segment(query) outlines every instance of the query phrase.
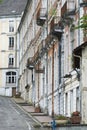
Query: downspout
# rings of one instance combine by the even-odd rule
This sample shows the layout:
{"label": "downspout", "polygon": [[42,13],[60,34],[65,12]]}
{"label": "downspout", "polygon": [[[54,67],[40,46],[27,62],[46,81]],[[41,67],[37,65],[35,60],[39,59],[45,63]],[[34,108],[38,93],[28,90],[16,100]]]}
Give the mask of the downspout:
{"label": "downspout", "polygon": [[59,77],[58,81],[59,79],[58,84],[58,88],[59,86],[58,91],[58,95],[59,107],[59,115],[60,113],[60,99],[61,101],[60,96],[59,90],[62,88],[60,88],[61,80],[61,40],[59,41],[59,45],[58,52],[59,50],[58,55],[58,77]]}
{"label": "downspout", "polygon": [[[46,102],[47,112],[48,114],[48,52],[46,52],[46,72],[45,70],[46,74]],[[48,0],[47,1],[47,19],[46,23],[47,29],[46,27],[47,31],[47,37],[48,35]]]}
{"label": "downspout", "polygon": [[53,43],[52,56],[52,117],[54,117],[54,45]]}
{"label": "downspout", "polygon": [[[80,0],[78,0],[78,17],[80,20]],[[80,29],[78,29],[78,45],[80,45]]]}
{"label": "downspout", "polygon": [[[38,107],[39,105],[39,72],[38,74]],[[39,62],[38,64],[38,71],[39,69]]]}
{"label": "downspout", "polygon": [[20,37],[19,32],[18,30],[17,35],[18,40],[17,43],[18,43],[17,50],[18,50],[17,53],[17,62],[18,68],[18,72],[17,77],[18,75],[17,81],[18,79],[17,84],[17,91],[19,94],[19,85],[20,87],[19,79],[19,75],[20,71],[19,73],[20,69],[20,48],[19,50],[20,46]]}

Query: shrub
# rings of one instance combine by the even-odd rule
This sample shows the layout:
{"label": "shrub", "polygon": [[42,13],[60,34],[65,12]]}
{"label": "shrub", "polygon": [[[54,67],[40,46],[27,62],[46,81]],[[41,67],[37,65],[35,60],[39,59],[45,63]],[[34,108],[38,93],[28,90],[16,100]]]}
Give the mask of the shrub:
{"label": "shrub", "polygon": [[57,115],[53,118],[56,120],[66,120],[68,118],[65,116],[61,115]]}
{"label": "shrub", "polygon": [[80,112],[78,111],[76,111],[72,113],[71,116],[79,116],[80,114]]}

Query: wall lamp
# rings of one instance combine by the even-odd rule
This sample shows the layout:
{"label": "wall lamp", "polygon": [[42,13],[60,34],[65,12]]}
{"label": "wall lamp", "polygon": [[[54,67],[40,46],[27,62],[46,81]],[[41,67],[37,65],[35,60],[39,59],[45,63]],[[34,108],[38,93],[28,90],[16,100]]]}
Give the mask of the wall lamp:
{"label": "wall lamp", "polygon": [[66,75],[62,77],[64,78],[71,78],[73,76],[70,74],[66,74]]}

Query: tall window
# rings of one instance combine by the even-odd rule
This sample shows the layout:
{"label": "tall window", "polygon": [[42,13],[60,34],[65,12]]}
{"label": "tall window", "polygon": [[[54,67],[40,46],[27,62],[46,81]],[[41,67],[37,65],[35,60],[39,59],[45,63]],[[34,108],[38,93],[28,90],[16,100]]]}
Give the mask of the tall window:
{"label": "tall window", "polygon": [[79,85],[76,89],[76,110],[79,111],[80,111],[80,92]]}
{"label": "tall window", "polygon": [[70,93],[70,111],[72,114],[73,110],[73,90],[71,90]]}
{"label": "tall window", "polygon": [[10,71],[12,72],[7,72],[6,75],[6,83],[16,83],[16,72]]}
{"label": "tall window", "polygon": [[66,93],[65,96],[65,114],[68,115],[68,93]]}
{"label": "tall window", "polygon": [[14,32],[14,21],[12,20],[13,21],[9,21],[9,32]]}
{"label": "tall window", "polygon": [[9,61],[8,65],[11,66],[15,65],[14,64],[14,59],[13,54],[10,54],[9,57]]}
{"label": "tall window", "polygon": [[13,49],[14,47],[14,37],[9,37],[9,49]]}

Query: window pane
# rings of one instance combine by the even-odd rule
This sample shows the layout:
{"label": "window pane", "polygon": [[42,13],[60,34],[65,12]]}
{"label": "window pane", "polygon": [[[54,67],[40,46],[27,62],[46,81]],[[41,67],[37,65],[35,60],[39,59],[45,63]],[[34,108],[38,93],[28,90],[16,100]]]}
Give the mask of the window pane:
{"label": "window pane", "polygon": [[14,65],[14,60],[13,55],[9,55],[9,65]]}
{"label": "window pane", "polygon": [[14,77],[12,75],[12,83],[14,83]]}
{"label": "window pane", "polygon": [[11,72],[7,72],[6,75],[11,75]]}
{"label": "window pane", "polygon": [[16,72],[12,72],[12,75],[16,75]]}
{"label": "window pane", "polygon": [[9,21],[9,32],[14,32],[14,21]]}
{"label": "window pane", "polygon": [[11,77],[9,77],[9,83],[11,83]]}
{"label": "window pane", "polygon": [[9,47],[11,50],[14,46],[14,37],[9,37]]}

